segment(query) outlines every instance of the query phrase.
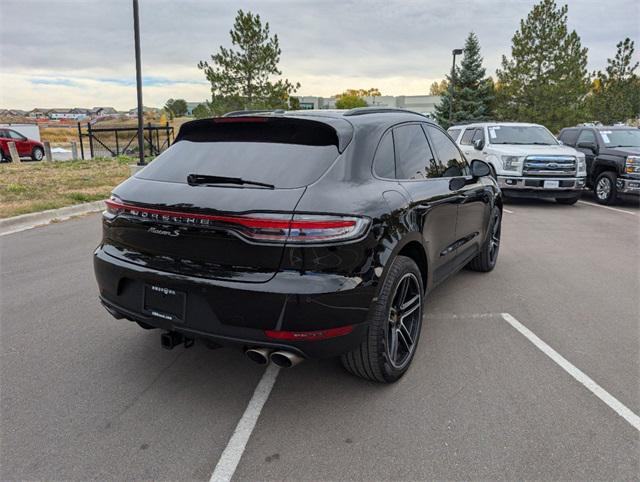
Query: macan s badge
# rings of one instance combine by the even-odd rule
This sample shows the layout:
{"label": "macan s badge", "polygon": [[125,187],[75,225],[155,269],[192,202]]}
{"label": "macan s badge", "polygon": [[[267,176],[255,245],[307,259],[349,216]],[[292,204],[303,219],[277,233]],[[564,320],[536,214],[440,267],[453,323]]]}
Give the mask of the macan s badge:
{"label": "macan s badge", "polygon": [[180,236],[180,233],[178,229],[172,230],[165,230],[159,229],[155,227],[149,227],[148,232],[155,234],[157,234],[166,236],[175,237]]}

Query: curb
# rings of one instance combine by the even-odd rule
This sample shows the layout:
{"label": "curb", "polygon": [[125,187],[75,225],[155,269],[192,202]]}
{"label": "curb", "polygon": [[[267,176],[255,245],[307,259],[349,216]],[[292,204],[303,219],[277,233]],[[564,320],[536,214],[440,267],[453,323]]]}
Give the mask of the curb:
{"label": "curb", "polygon": [[102,211],[105,209],[104,201],[95,201],[66,207],[21,215],[4,219],[0,219],[0,236],[15,233],[51,223],[53,221],[60,221],[68,219],[75,216]]}

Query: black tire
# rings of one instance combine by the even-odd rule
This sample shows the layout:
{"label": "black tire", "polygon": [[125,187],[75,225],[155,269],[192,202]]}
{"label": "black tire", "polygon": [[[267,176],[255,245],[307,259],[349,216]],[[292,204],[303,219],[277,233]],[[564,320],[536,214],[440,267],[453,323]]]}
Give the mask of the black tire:
{"label": "black tire", "polygon": [[7,162],[11,162],[10,158],[6,157],[4,152],[0,148],[0,163]]}
{"label": "black tire", "polygon": [[617,177],[615,173],[610,171],[605,171],[598,176],[594,184],[593,188],[596,200],[599,204],[608,205],[614,204],[617,199],[617,189],[616,185]]}
{"label": "black tire", "polygon": [[468,263],[467,267],[471,270],[481,272],[489,272],[493,270],[496,264],[499,252],[500,239],[501,235],[501,224],[502,212],[499,207],[495,206],[492,211],[487,236],[479,254]]}
{"label": "black tire", "polygon": [[[341,361],[346,370],[356,376],[380,383],[391,383],[396,381],[406,373],[410,365],[418,345],[421,330],[424,301],[424,289],[420,270],[414,261],[408,257],[398,256],[393,262],[384,281],[377,299],[370,307],[368,318],[368,332],[360,346],[351,352],[341,356]],[[410,301],[418,296],[417,301],[406,307],[404,316],[400,316],[395,305],[407,305],[403,294],[409,297]],[[391,345],[394,339],[396,349],[392,356]],[[410,340],[411,348],[407,349]]]}
{"label": "black tire", "polygon": [[580,196],[575,196],[577,197],[565,198],[556,198],[556,202],[560,204],[567,205],[573,205],[577,203],[580,198]]}
{"label": "black tire", "polygon": [[42,148],[37,146],[33,148],[31,155],[31,159],[34,161],[42,161],[42,160],[44,156],[44,152]]}

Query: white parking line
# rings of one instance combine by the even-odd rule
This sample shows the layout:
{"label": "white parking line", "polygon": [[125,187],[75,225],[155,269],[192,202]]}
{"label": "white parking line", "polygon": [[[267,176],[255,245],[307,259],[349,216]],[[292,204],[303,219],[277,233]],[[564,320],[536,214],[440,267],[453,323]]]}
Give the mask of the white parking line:
{"label": "white parking line", "polygon": [[543,341],[511,315],[507,313],[502,313],[502,318],[523,335],[546,355],[606,404],[636,429],[640,432],[640,417],[633,412],[605,390],[587,375],[568,361],[552,348]]}
{"label": "white parking line", "polygon": [[622,213],[630,214],[635,216],[636,214],[633,212],[611,207],[598,204],[580,200],[578,203],[587,205],[606,209]]}
{"label": "white parking line", "polygon": [[513,214],[514,212],[510,210],[503,208],[503,212],[510,213],[508,214]]}
{"label": "white parking line", "polygon": [[280,369],[272,363],[266,369],[231,437],[218,462],[210,479],[210,482],[227,482],[231,480],[243,454],[249,439],[254,429],[262,409],[270,394],[277,378]]}

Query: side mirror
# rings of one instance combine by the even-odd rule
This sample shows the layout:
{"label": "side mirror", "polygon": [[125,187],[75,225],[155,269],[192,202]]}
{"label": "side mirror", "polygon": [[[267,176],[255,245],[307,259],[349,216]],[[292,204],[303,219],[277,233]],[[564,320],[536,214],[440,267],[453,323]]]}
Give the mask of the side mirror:
{"label": "side mirror", "polygon": [[475,139],[477,140],[473,141],[473,146],[475,150],[481,151],[484,147],[484,140],[482,139]]}
{"label": "side mirror", "polygon": [[484,161],[477,159],[473,159],[470,166],[471,168],[471,173],[474,178],[477,178],[489,176],[491,172],[490,166]]}
{"label": "side mirror", "polygon": [[597,145],[593,142],[584,142],[584,141],[577,144],[577,148],[586,149],[591,150],[594,154],[597,150]]}

